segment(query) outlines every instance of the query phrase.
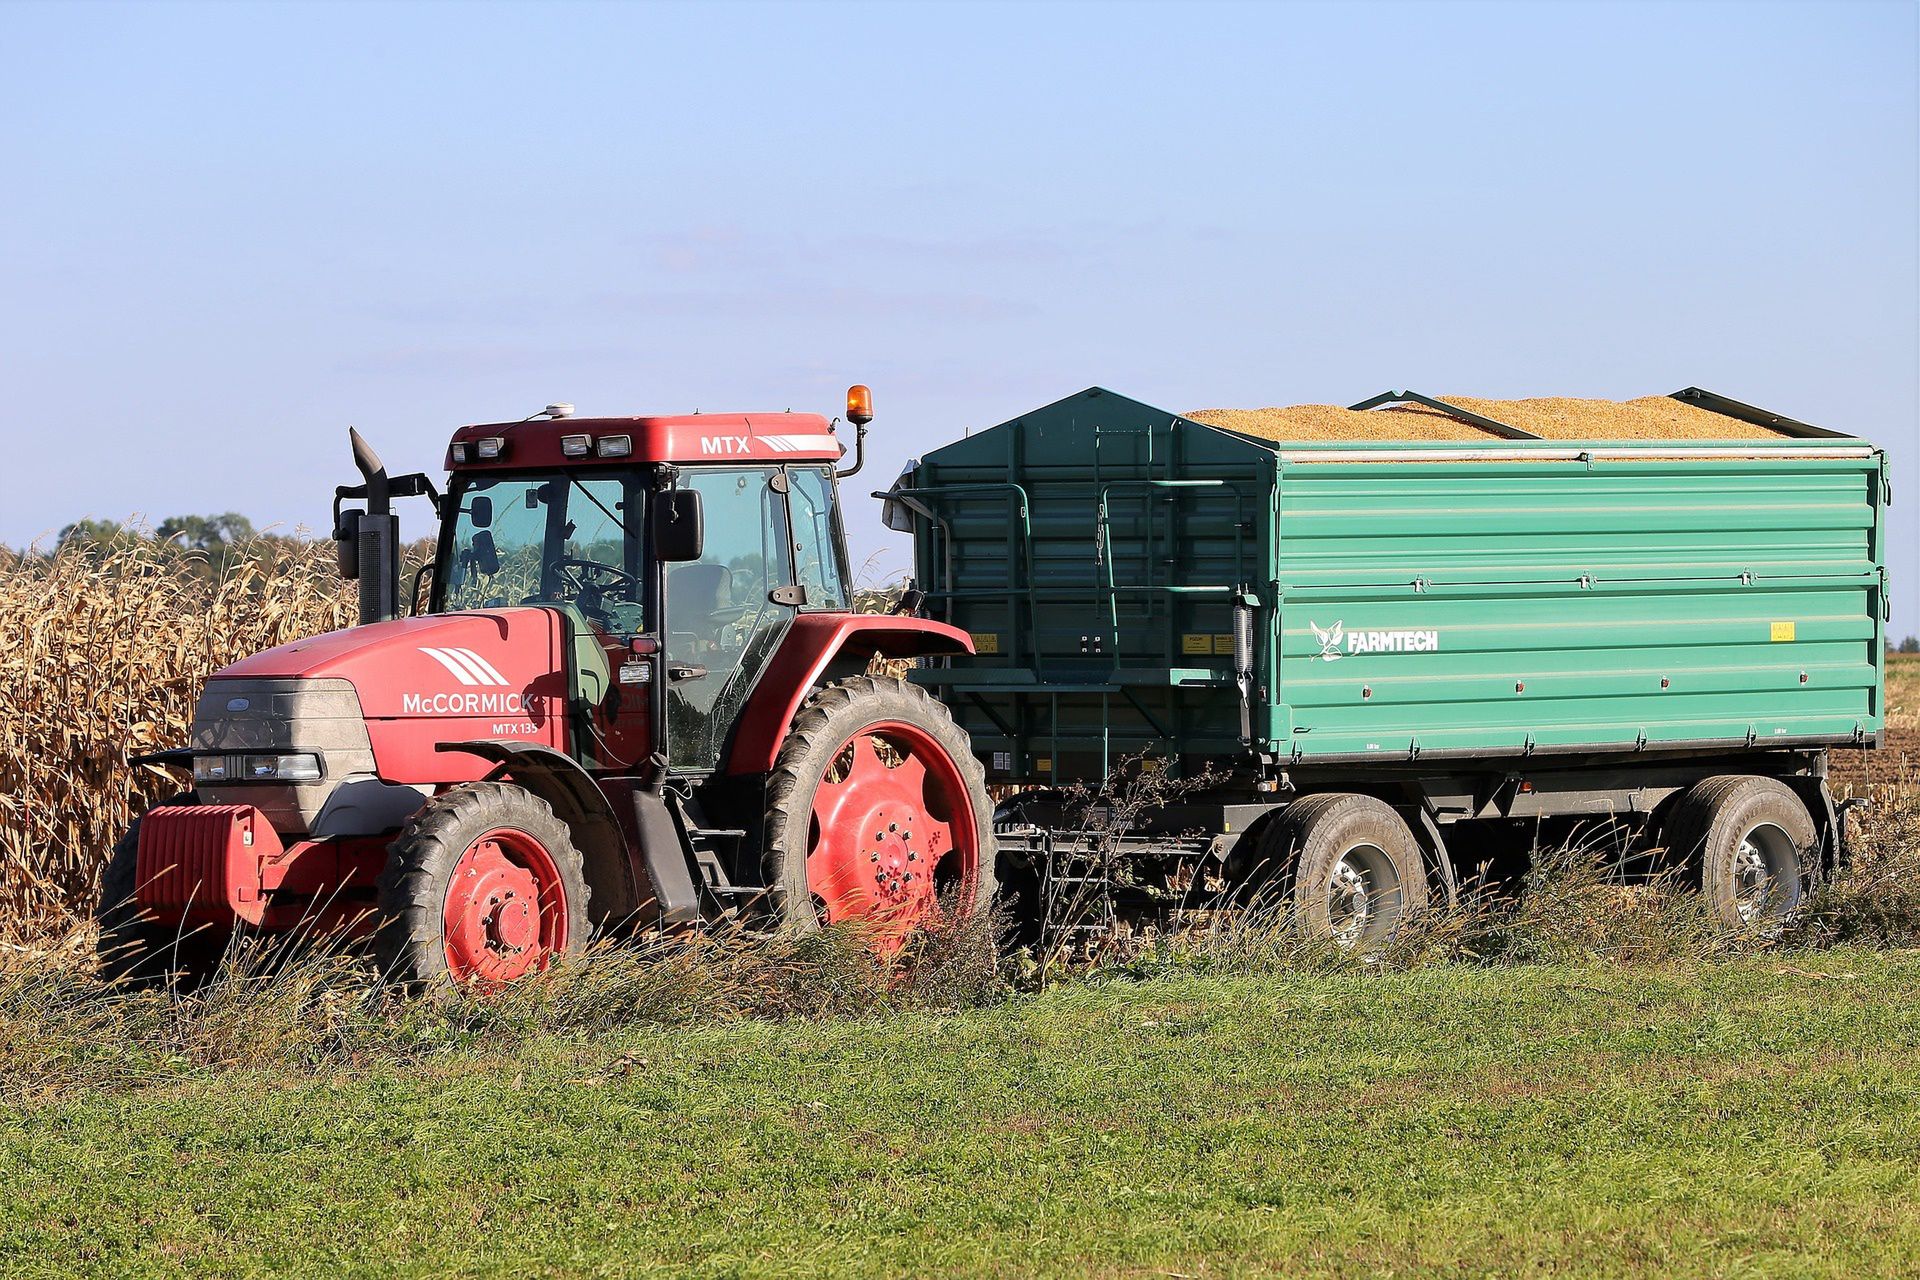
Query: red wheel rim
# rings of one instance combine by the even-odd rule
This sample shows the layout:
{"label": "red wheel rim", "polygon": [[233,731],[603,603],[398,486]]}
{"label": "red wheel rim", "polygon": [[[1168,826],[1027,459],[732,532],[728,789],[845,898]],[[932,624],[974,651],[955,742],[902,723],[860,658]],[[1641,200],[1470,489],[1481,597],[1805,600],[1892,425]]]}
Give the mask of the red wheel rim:
{"label": "red wheel rim", "polygon": [[456,980],[495,983],[510,982],[544,966],[566,947],[569,923],[558,868],[550,852],[531,834],[512,828],[496,828],[483,833],[468,846],[455,867],[444,909],[445,952],[449,972]]}
{"label": "red wheel rim", "polygon": [[978,876],[979,838],[969,790],[956,760],[920,726],[888,720],[865,728],[842,743],[819,782],[813,798],[806,870],[815,911],[822,923],[868,922],[881,949],[895,949],[910,931],[937,915],[939,895],[957,889],[961,903],[969,902]]}

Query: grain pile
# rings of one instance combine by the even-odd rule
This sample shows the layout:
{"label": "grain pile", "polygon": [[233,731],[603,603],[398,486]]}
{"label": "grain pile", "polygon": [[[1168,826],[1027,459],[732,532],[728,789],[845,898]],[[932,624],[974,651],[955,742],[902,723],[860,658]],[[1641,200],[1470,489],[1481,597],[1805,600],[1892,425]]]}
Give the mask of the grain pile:
{"label": "grain pile", "polygon": [[[1609,441],[1624,440],[1781,439],[1781,433],[1690,405],[1666,396],[1652,396],[1626,401],[1567,398],[1497,400],[1444,395],[1442,399],[1464,410],[1548,439]],[[1504,437],[1423,405],[1401,404],[1362,412],[1329,405],[1306,405],[1248,410],[1204,408],[1185,415],[1194,421],[1268,439],[1290,441],[1383,441],[1500,440]]]}
{"label": "grain pile", "polygon": [[1184,415],[1192,420],[1244,434],[1285,441],[1350,441],[1480,440],[1490,437],[1487,431],[1455,418],[1423,410],[1418,414],[1403,412],[1397,409],[1361,412],[1322,403],[1277,408],[1249,409],[1203,409]]}
{"label": "grain pile", "polygon": [[180,780],[157,767],[129,768],[127,755],[184,744],[200,686],[212,671],[258,650],[352,623],[353,593],[334,572],[332,544],[271,538],[244,550],[217,576],[146,541],[111,550],[85,546],[45,555],[0,552],[0,837],[0,941],[26,937],[88,914],[100,864],[135,813],[182,790]]}

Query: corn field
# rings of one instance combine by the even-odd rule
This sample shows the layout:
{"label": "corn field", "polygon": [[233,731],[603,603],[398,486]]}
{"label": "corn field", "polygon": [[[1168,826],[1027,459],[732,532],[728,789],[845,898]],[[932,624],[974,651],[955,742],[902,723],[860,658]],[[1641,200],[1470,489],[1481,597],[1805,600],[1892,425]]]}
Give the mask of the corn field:
{"label": "corn field", "polygon": [[267,538],[243,547],[218,575],[175,550],[141,539],[110,547],[80,545],[45,554],[0,552],[0,883],[0,942],[44,937],[87,916],[103,860],[135,814],[181,790],[181,781],[159,767],[128,768],[128,755],[185,744],[199,687],[211,672],[246,655],[294,639],[350,624],[354,597],[334,570],[332,544]]}

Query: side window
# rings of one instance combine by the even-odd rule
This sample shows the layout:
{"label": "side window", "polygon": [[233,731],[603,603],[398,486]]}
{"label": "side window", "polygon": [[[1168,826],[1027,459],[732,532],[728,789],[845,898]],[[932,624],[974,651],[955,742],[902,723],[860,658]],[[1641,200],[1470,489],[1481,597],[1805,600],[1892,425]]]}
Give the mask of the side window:
{"label": "side window", "polygon": [[703,554],[698,562],[668,566],[667,575],[668,629],[704,651],[738,650],[756,618],[771,609],[767,594],[790,581],[790,565],[776,493],[769,483],[777,469],[757,467],[720,470],[689,469],[680,477],[679,486],[701,493],[705,534]]}
{"label": "side window", "polygon": [[677,483],[701,493],[705,534],[703,554],[698,561],[669,566],[665,575],[667,672],[668,756],[674,766],[698,769],[714,767],[723,742],[755,680],[791,620],[792,608],[771,602],[770,592],[791,582],[792,563],[781,497],[771,484],[778,468],[687,468]]}
{"label": "side window", "polygon": [[798,583],[806,590],[808,608],[844,609],[849,605],[839,557],[834,487],[828,468],[796,467],[789,471],[789,503],[795,547],[795,566]]}

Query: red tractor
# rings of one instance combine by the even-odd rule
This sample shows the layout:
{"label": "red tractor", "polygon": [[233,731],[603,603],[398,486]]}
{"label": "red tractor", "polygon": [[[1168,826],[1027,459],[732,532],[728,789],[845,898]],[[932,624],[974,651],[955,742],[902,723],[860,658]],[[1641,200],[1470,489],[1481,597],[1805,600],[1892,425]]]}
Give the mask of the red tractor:
{"label": "red tractor", "polygon": [[[336,528],[342,573],[359,584],[360,625],[277,647],[216,672],[198,703],[189,745],[136,759],[192,772],[192,790],[139,819],[116,848],[103,878],[101,946],[110,974],[205,974],[236,929],[370,931],[381,967],[399,981],[510,982],[580,948],[594,932],[753,916],[789,930],[864,920],[885,947],[950,903],[967,912],[990,903],[995,887],[991,810],[980,765],[945,708],[917,686],[872,671],[875,659],[971,652],[967,632],[912,616],[853,613],[836,480],[859,469],[870,410],[866,388],[854,387],[847,410],[858,431],[854,467],[835,472],[845,451],[826,417],[795,413],[575,419],[560,405],[522,422],[464,427],[450,441],[444,495],[425,474],[390,477],[356,432],[352,447],[365,483],[336,491]],[[395,497],[425,496],[439,515],[438,550],[403,600]]]}

